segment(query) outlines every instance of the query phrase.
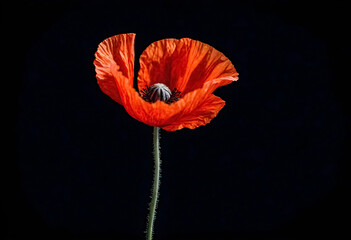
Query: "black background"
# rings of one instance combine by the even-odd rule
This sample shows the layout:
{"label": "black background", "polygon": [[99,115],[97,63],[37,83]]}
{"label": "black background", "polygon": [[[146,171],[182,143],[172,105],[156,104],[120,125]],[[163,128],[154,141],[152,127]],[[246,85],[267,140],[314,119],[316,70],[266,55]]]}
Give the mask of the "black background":
{"label": "black background", "polygon": [[346,168],[349,112],[345,103],[348,90],[342,71],[348,64],[338,62],[341,53],[348,53],[342,34],[346,19],[345,6],[334,4],[314,4],[301,1],[260,1],[143,3],[128,1],[23,1],[2,4],[3,53],[4,67],[2,80],[10,86],[3,89],[4,103],[9,111],[2,126],[10,130],[11,137],[7,139],[9,155],[3,159],[2,215],[5,220],[0,234],[7,239],[143,239],[152,178],[152,128],[131,118],[120,105],[102,93],[96,82],[93,60],[97,45],[106,38],[117,34],[132,32],[136,33],[136,74],[138,69],[138,57],[149,44],[160,39],[189,37],[209,44],[225,54],[234,64],[240,75],[238,82],[216,90],[215,94],[226,100],[226,106],[210,124],[193,130],[186,129],[174,132],[161,131],[162,181],[154,239],[313,239],[342,236],[347,228]]}

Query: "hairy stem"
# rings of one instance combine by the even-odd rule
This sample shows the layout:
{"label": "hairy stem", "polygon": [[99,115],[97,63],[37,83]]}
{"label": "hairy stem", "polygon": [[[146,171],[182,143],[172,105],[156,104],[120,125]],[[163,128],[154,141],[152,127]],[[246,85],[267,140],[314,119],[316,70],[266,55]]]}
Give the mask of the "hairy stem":
{"label": "hairy stem", "polygon": [[149,211],[147,227],[147,240],[152,240],[153,230],[154,221],[156,216],[156,210],[158,199],[159,192],[160,178],[160,166],[161,162],[160,157],[160,146],[159,141],[160,137],[159,133],[159,129],[158,127],[154,127],[153,134],[154,156],[154,163],[155,161],[154,171],[153,184],[152,193]]}

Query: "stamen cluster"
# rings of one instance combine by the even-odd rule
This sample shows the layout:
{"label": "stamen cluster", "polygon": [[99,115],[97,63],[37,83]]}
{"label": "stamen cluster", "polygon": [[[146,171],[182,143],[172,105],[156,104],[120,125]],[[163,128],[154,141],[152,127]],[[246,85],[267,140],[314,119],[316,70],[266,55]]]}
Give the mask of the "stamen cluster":
{"label": "stamen cluster", "polygon": [[145,88],[140,91],[141,96],[145,101],[153,103],[159,100],[164,102],[168,104],[170,104],[179,100],[181,93],[180,91],[179,91],[175,88],[171,91],[167,86],[161,83],[157,83],[153,85],[149,87],[150,86],[145,85]]}

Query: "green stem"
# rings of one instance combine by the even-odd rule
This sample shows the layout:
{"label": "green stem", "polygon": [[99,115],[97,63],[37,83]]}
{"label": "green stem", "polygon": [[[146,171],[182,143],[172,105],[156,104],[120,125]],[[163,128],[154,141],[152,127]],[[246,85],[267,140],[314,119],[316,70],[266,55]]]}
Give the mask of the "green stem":
{"label": "green stem", "polygon": [[154,159],[155,163],[154,172],[153,184],[152,193],[149,212],[147,227],[147,240],[152,240],[153,230],[154,221],[156,216],[156,210],[158,199],[159,192],[160,178],[160,166],[161,162],[160,157],[160,147],[159,140],[160,138],[159,133],[159,129],[158,127],[154,127],[153,133],[154,155]]}

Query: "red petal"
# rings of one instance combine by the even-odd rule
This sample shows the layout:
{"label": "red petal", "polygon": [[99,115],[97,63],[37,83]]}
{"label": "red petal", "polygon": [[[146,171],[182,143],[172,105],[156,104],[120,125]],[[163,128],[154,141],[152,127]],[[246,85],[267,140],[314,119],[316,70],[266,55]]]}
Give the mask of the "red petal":
{"label": "red petal", "polygon": [[178,130],[184,128],[188,128],[193,129],[200,126],[205,125],[211,121],[225,105],[224,101],[211,93],[220,86],[228,84],[233,81],[230,77],[226,78],[215,79],[207,82],[203,85],[203,88],[198,89],[187,94],[181,99],[177,102],[173,104],[175,108],[179,109],[178,113],[174,114],[168,121],[167,124],[160,126],[163,130],[172,131]]}
{"label": "red petal", "polygon": [[[96,73],[97,80],[100,87],[102,91],[116,101],[121,104],[120,93],[120,89],[117,88],[116,82],[121,81],[121,80],[126,81],[128,85],[133,86],[134,70],[134,45],[135,33],[130,33],[128,34],[122,34],[111,37],[107,39],[100,43],[96,53],[94,62]],[[114,75],[119,77],[115,78]],[[120,74],[115,73],[119,72]]]}
{"label": "red petal", "polygon": [[157,41],[148,46],[143,52],[140,57],[140,69],[138,75],[138,85],[139,91],[146,87],[144,85],[150,86],[156,83],[163,83],[167,86],[172,90],[175,86],[171,80],[172,60],[173,53],[179,41],[178,39],[162,39],[164,40]]}
{"label": "red petal", "polygon": [[222,99],[212,94],[211,94],[200,104],[192,112],[185,114],[178,120],[173,121],[172,123],[166,126],[161,126],[164,130],[169,131],[174,131],[179,130],[183,128],[187,128],[192,129],[205,125],[210,122],[213,118],[217,116],[218,112],[224,107],[225,103]]}
{"label": "red petal", "polygon": [[238,80],[238,74],[232,63],[220,52],[205,43],[187,38],[179,39],[165,39],[152,43],[142,54],[140,58],[140,69],[138,79],[138,86],[140,91],[146,85],[150,86],[156,83],[164,83],[171,89],[176,88],[181,91],[183,96],[189,92],[202,87],[204,83],[216,79],[226,78],[230,77],[234,81]]}

